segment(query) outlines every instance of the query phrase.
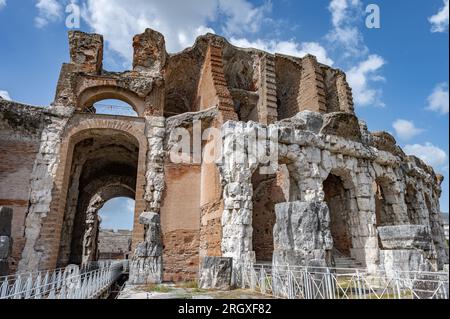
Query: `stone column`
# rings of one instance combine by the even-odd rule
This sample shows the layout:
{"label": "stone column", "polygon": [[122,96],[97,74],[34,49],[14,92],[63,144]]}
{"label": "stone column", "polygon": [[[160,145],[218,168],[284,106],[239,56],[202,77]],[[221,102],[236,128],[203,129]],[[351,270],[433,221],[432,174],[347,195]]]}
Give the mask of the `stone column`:
{"label": "stone column", "polygon": [[147,163],[145,193],[144,197],[146,202],[146,211],[141,214],[139,218],[139,223],[144,229],[143,241],[137,244],[130,266],[130,283],[134,284],[157,283],[162,282],[163,274],[162,247],[160,214],[162,194],[165,186],[164,175],[164,167],[165,153],[164,149],[165,127],[165,119],[161,117],[146,116],[146,132],[149,145],[147,156]]}
{"label": "stone column", "polygon": [[144,212],[140,216],[139,220],[141,224],[145,225],[146,232],[144,241],[138,244],[130,265],[130,272],[129,283],[134,284],[162,283],[163,275],[162,256],[163,250],[162,246],[160,222],[160,217],[159,213]]}
{"label": "stone column", "polygon": [[356,227],[355,232],[356,236],[353,241],[354,245],[352,252],[358,261],[362,262],[370,272],[376,270],[379,260],[379,254],[378,235],[376,227],[376,211],[374,181],[375,181],[371,173],[369,163],[361,160],[358,163],[355,188],[359,223]]}
{"label": "stone column", "polygon": [[11,232],[11,228],[13,209],[6,207],[0,207],[0,277],[3,276],[9,275],[9,258],[11,254],[12,244]]}

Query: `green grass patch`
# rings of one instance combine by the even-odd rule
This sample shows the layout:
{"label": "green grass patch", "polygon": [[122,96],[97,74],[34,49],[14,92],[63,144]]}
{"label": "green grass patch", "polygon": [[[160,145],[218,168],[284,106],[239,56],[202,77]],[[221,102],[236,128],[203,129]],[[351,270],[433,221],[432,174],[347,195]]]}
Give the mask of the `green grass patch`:
{"label": "green grass patch", "polygon": [[142,289],[146,292],[150,292],[167,293],[173,290],[169,287],[165,285],[157,284],[149,284],[147,285],[142,287]]}

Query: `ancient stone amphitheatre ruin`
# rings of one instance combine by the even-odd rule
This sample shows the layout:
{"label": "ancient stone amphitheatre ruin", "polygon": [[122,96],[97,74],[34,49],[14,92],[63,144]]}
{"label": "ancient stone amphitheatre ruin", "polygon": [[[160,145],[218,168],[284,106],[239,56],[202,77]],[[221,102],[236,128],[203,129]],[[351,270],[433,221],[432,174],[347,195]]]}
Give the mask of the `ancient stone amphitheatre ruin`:
{"label": "ancient stone amphitheatre ruin", "polygon": [[[106,201],[119,196],[135,199],[135,208],[129,281],[135,284],[200,280],[203,286],[212,287],[223,284],[217,273],[231,273],[231,284],[244,265],[254,264],[362,268],[370,272],[441,270],[448,262],[439,204],[443,178],[417,157],[407,156],[388,132],[368,132],[367,125],[355,116],[352,91],[343,72],[318,62],[314,56],[296,57],[234,47],[223,38],[212,34],[200,36],[192,47],[176,54],[166,53],[164,37],[158,32],[149,29],[133,38],[134,55],[132,70],[111,73],[103,69],[103,39],[101,35],[69,31],[70,62],[62,65],[54,101],[49,107],[36,107],[0,99],[0,191],[2,251],[0,255],[1,271],[11,273],[54,269],[72,264],[88,264],[97,258],[98,212]],[[189,131],[201,149],[221,150],[217,161],[194,160],[197,154],[191,149],[184,153],[184,162],[173,162],[170,155],[177,146],[177,133]],[[95,103],[108,99],[116,99],[128,103],[138,117],[96,114]],[[219,146],[210,138],[196,140],[195,129],[203,135],[212,127],[221,131]],[[258,139],[258,152],[252,145]]]}

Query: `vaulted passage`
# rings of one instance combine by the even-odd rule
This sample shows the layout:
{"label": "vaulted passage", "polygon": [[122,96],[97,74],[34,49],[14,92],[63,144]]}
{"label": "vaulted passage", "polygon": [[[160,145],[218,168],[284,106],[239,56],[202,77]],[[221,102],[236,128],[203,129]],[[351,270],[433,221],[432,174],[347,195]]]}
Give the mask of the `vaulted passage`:
{"label": "vaulted passage", "polygon": [[396,204],[396,200],[394,191],[394,187],[393,183],[385,179],[379,178],[374,185],[375,190],[376,218],[376,223],[378,227],[383,226],[389,226],[395,224],[395,219],[394,204]]}
{"label": "vaulted passage", "polygon": [[275,205],[284,202],[288,200],[285,194],[289,194],[289,176],[287,170],[280,169],[277,174],[269,175],[260,174],[258,170],[254,173],[252,178],[253,190],[253,216],[252,220],[253,234],[253,249],[258,263],[271,262],[272,260],[274,248],[274,240],[273,236],[274,226],[276,222]]}
{"label": "vaulted passage", "polygon": [[343,182],[340,177],[330,174],[323,184],[323,188],[325,193],[325,200],[329,208],[330,214],[330,219],[331,233],[333,238],[335,254],[344,255],[350,257],[352,245],[349,221],[349,214],[351,210],[351,200],[350,191],[344,187]]}
{"label": "vaulted passage", "polygon": [[135,199],[139,147],[137,142],[130,136],[120,131],[110,130],[92,130],[86,138],[75,145],[74,148],[70,173],[70,179],[58,260],[59,265],[86,263],[98,259],[98,236],[100,225],[99,212],[106,202],[114,198],[121,197]]}

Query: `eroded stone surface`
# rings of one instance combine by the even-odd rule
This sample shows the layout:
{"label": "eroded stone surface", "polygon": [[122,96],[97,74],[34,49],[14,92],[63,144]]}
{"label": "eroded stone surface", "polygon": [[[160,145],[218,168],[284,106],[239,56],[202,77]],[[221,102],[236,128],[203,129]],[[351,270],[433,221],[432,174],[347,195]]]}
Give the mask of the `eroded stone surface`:
{"label": "eroded stone surface", "polygon": [[[371,270],[386,267],[392,270],[394,262],[402,262],[404,269],[417,270],[422,264],[421,257],[440,268],[448,263],[439,205],[442,177],[418,158],[405,155],[392,136],[385,132],[369,132],[366,125],[354,115],[352,94],[343,72],[321,64],[311,54],[302,58],[234,47],[223,38],[212,34],[198,37],[194,46],[176,54],[167,54],[163,36],[156,31],[148,30],[133,39],[134,52],[133,71],[109,72],[102,69],[103,41],[102,36],[76,32],[69,33],[71,60],[62,67],[54,104],[49,108],[38,108],[0,99],[0,146],[5,160],[0,161],[0,176],[5,182],[0,190],[0,200],[13,208],[14,262],[21,258],[19,271],[60,267],[84,254],[86,261],[96,258],[97,212],[106,198],[120,195],[136,199],[133,235],[134,256],[131,265],[131,280],[135,282],[160,282],[165,268],[168,280],[192,279],[201,255],[232,258],[235,272],[244,264],[254,263],[260,255],[265,260],[273,246],[275,263],[330,265],[330,255],[337,250]],[[202,121],[201,132],[211,127],[221,129],[221,162],[193,164],[191,150],[185,152],[190,164],[172,163],[169,154],[175,145],[174,132],[181,127],[191,134],[195,129],[193,121]],[[89,113],[95,111],[94,104],[103,99],[118,99],[127,102],[139,114],[137,118],[103,116]],[[173,189],[198,188],[189,192],[190,227],[173,222],[174,217],[184,213],[180,206],[165,205],[169,182]],[[272,212],[280,202],[285,203],[274,233],[267,212]],[[263,196],[274,189],[268,185],[276,180],[280,196]],[[249,147],[258,136],[265,136],[259,143],[260,149]],[[263,238],[274,243],[255,250]],[[173,227],[164,231],[166,217],[172,220]],[[397,226],[398,236],[385,227]],[[255,179],[255,172],[271,177]],[[264,204],[254,202],[262,197]],[[384,247],[379,246],[379,233]],[[243,154],[245,161],[237,160]]]}
{"label": "eroded stone surface", "polygon": [[203,289],[229,290],[231,288],[232,268],[232,258],[210,257],[203,257],[200,264],[199,287]]}
{"label": "eroded stone surface", "polygon": [[397,226],[391,226],[379,227],[378,231],[383,248],[384,249],[420,249],[426,251],[433,250],[431,236],[427,227],[422,225],[399,225]]}

